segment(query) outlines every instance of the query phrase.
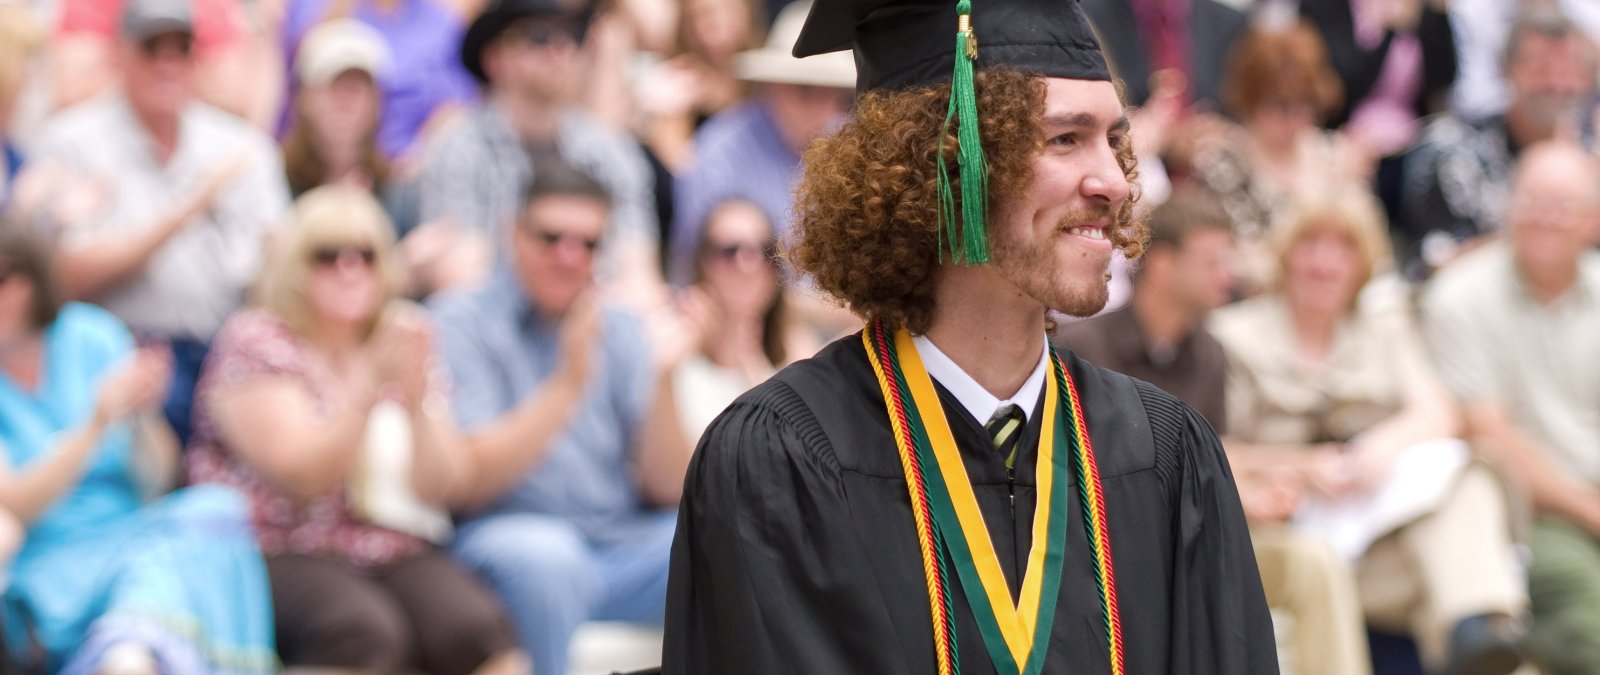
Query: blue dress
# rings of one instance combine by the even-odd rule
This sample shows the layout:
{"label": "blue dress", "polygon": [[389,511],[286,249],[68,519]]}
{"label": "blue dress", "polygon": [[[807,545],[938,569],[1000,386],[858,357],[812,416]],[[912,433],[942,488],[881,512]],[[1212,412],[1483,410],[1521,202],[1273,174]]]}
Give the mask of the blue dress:
{"label": "blue dress", "polygon": [[[81,481],[30,525],[3,596],[5,624],[13,655],[30,653],[26,626],[45,651],[50,671],[91,674],[108,647],[130,640],[146,646],[155,654],[165,674],[274,672],[275,667],[271,605],[264,565],[257,551],[244,498],[226,487],[207,486],[178,490],[151,504],[142,502],[131,470],[132,435],[126,424],[110,429],[90,459]],[[23,467],[55,450],[59,434],[77,428],[94,410],[99,382],[134,349],[130,333],[108,312],[88,305],[69,304],[46,331],[43,381],[31,392],[0,374],[0,443],[11,468]]]}

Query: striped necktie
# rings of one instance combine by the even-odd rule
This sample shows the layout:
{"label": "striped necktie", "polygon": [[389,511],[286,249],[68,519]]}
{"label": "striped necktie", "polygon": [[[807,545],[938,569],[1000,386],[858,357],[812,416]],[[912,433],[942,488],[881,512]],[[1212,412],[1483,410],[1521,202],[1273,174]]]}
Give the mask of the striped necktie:
{"label": "striped necktie", "polygon": [[1014,469],[1016,453],[1025,423],[1025,417],[1019,406],[1009,404],[1007,407],[996,412],[994,416],[986,425],[995,449],[1005,460],[1007,470]]}

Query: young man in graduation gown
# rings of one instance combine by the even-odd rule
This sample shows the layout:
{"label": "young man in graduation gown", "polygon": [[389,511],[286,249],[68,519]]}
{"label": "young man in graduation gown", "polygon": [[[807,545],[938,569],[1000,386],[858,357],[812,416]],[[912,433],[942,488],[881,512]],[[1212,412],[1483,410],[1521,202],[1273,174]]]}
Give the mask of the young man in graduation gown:
{"label": "young man in graduation gown", "polygon": [[1245,523],[1223,451],[1204,419],[1167,393],[1047,347],[1048,310],[1086,317],[1104,307],[1110,256],[1138,254],[1145,233],[1130,215],[1137,190],[1124,108],[1077,0],[819,0],[795,48],[797,57],[853,48],[860,92],[850,122],[809,149],[797,193],[791,262],[868,322],[866,329],[785,370],[738,400],[708,430],[689,471],[672,558],[663,671],[670,675],[773,673],[888,675],[1021,673],[1265,675],[1278,672],[1273,635]]}

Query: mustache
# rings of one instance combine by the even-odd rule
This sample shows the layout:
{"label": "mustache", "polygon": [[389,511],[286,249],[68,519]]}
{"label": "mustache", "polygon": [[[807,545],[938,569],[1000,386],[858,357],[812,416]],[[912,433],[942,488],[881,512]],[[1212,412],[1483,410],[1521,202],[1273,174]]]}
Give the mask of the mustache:
{"label": "mustache", "polygon": [[1119,230],[1123,225],[1119,216],[1119,209],[1111,205],[1098,205],[1075,210],[1063,216],[1058,222],[1056,227],[1057,231],[1064,231],[1087,222],[1103,220],[1108,221],[1108,227],[1113,231]]}

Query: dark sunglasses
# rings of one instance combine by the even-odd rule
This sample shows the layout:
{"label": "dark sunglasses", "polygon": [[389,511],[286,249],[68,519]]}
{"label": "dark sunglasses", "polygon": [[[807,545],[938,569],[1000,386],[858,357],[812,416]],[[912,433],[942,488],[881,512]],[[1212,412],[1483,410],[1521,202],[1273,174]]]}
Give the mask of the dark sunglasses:
{"label": "dark sunglasses", "polygon": [[527,22],[511,29],[505,34],[507,40],[535,47],[563,46],[580,44],[582,40],[582,30],[579,22],[572,20],[547,19]]}
{"label": "dark sunglasses", "polygon": [[321,267],[332,267],[336,265],[347,255],[355,256],[365,265],[369,266],[375,263],[376,257],[376,252],[374,248],[365,246],[347,246],[345,247],[320,247],[312,251],[311,259],[314,264]]}
{"label": "dark sunglasses", "polygon": [[146,58],[154,58],[165,53],[175,52],[178,56],[186,58],[193,53],[194,37],[179,33],[171,33],[157,36],[141,41],[138,46],[141,54]]}
{"label": "dark sunglasses", "polygon": [[772,262],[776,257],[776,248],[771,244],[764,244],[760,245],[747,242],[720,245],[713,245],[710,250],[712,256],[721,261],[730,262],[742,257],[751,258],[759,257],[765,262]]}

